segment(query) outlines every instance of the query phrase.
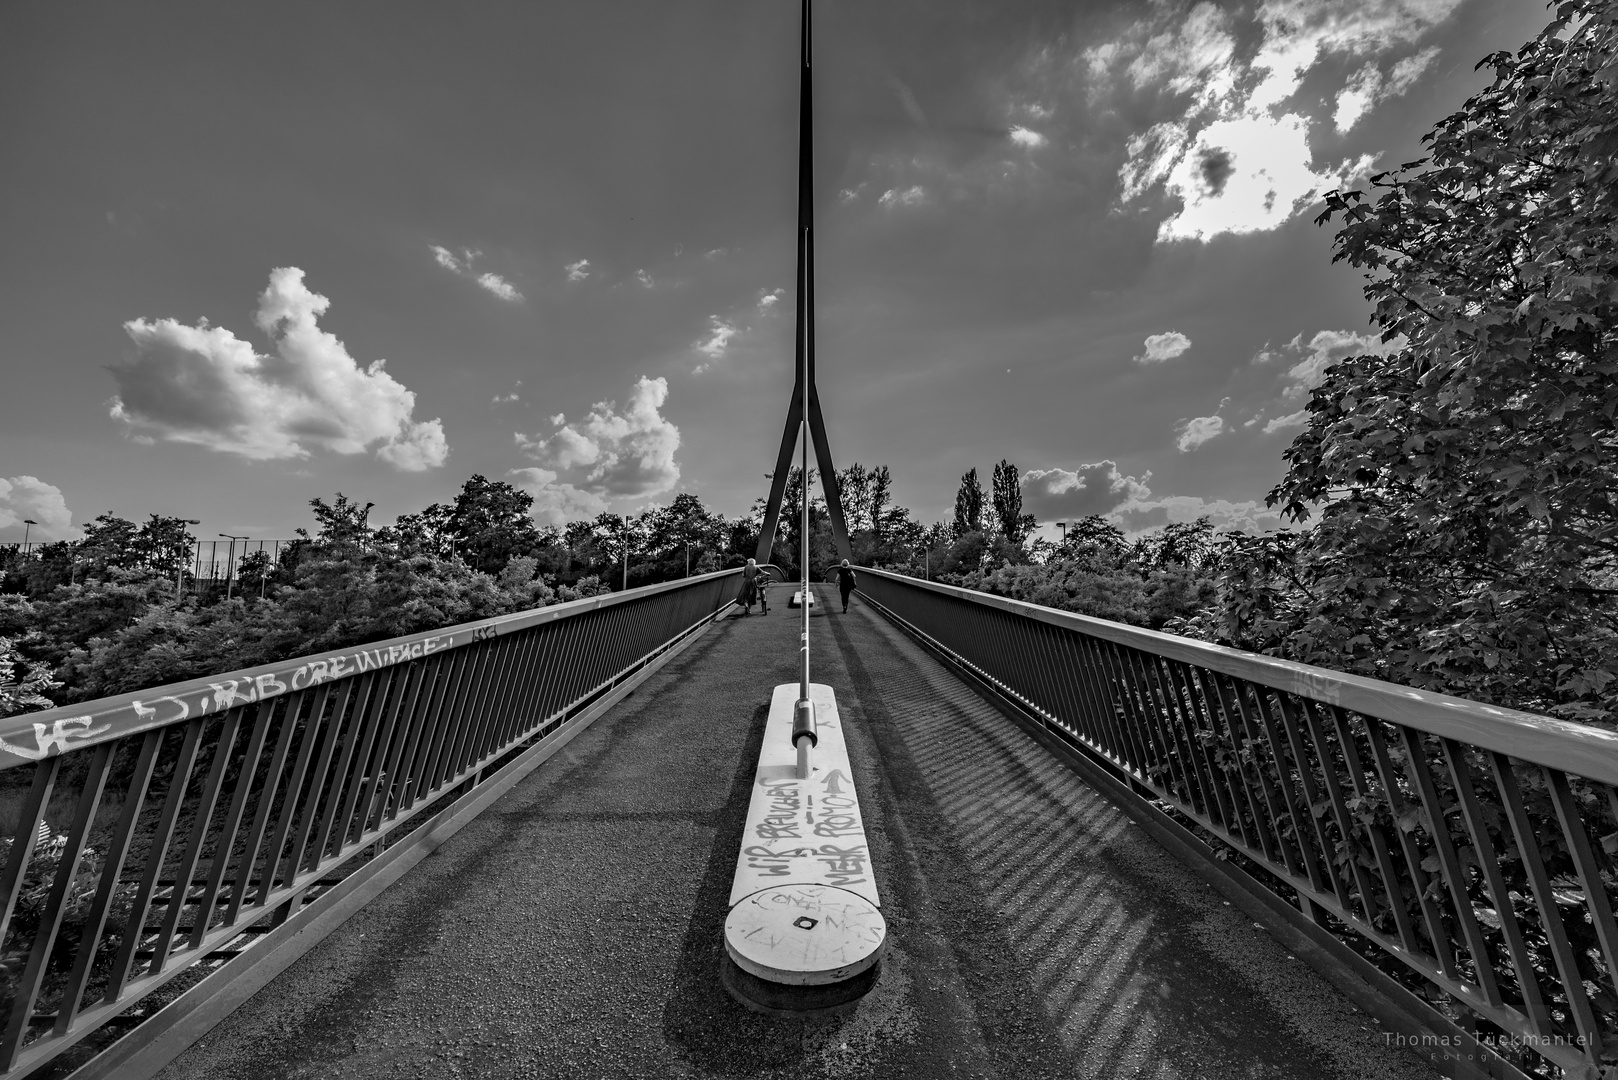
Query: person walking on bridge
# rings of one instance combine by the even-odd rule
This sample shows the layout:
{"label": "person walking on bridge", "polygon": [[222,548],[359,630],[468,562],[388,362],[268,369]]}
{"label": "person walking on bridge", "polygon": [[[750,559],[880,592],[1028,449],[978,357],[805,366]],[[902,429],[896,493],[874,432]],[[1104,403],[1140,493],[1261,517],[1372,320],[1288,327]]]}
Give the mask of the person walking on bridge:
{"label": "person walking on bridge", "polygon": [[760,574],[760,570],[754,558],[748,558],[743,571],[743,577],[740,594],[737,600],[744,605],[744,615],[750,615],[752,605],[760,600],[758,579]]}
{"label": "person walking on bridge", "polygon": [[842,612],[847,613],[850,595],[856,588],[855,572],[851,567],[848,559],[843,559],[840,565],[835,568],[838,579],[838,585],[842,603]]}

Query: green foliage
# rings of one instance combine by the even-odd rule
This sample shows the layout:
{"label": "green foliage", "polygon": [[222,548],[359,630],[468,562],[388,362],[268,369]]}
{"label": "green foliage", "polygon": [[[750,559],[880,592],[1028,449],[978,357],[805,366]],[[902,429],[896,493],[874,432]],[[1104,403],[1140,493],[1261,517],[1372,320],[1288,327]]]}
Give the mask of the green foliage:
{"label": "green foliage", "polygon": [[1022,499],[1020,489],[1020,476],[1018,468],[1003,458],[994,468],[992,478],[993,506],[998,526],[1002,535],[1013,544],[1020,544],[1026,534],[1028,521],[1022,513]]}
{"label": "green foliage", "polygon": [[1495,81],[1427,135],[1428,157],[1371,179],[1372,192],[1333,192],[1319,221],[1341,220],[1336,257],[1362,269],[1384,339],[1403,346],[1391,355],[1354,357],[1329,370],[1308,405],[1309,425],[1286,452],[1290,470],[1268,499],[1299,522],[1318,512],[1319,524],[1289,546],[1248,546],[1248,564],[1226,566],[1222,637],[1335,668],[1608,725],[1615,722],[1609,685],[1618,679],[1618,435],[1618,6],[1582,0],[1561,5],[1556,21],[1518,53],[1492,54]]}
{"label": "green foliage", "polygon": [[26,659],[18,651],[15,641],[9,637],[0,635],[0,717],[47,707],[53,703],[44,695],[61,684],[52,677],[48,664]]}
{"label": "green foliage", "polygon": [[983,531],[983,517],[984,493],[978,479],[976,467],[963,474],[956,496],[953,525],[956,537],[962,537],[969,533]]}

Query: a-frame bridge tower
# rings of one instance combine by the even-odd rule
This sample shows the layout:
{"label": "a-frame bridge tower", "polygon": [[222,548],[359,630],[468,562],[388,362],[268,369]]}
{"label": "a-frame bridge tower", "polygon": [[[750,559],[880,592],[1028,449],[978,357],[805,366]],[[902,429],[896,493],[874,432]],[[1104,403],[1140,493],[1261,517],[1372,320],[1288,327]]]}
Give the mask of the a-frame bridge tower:
{"label": "a-frame bridge tower", "polygon": [[[795,383],[789,405],[756,554],[757,562],[768,563],[781,512],[783,496],[795,445],[803,423],[808,424],[839,558],[853,557],[839,495],[837,475],[830,451],[815,380],[813,221],[812,89],[810,0],[803,0],[800,94],[795,347]],[[809,499],[807,476],[803,477],[803,498]]]}

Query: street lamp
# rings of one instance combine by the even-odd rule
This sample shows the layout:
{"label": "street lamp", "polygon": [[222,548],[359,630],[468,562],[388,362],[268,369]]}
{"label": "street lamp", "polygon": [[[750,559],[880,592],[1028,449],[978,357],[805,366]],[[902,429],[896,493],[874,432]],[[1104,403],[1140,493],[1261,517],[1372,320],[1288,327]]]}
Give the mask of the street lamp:
{"label": "street lamp", "polygon": [[1065,551],[1067,539],[1066,530],[1069,524],[1068,522],[1064,521],[1055,522],[1062,531],[1062,546]]}
{"label": "street lamp", "polygon": [[229,539],[230,543],[227,549],[227,601],[232,597],[234,541],[239,540],[246,541],[248,537],[220,533],[220,537]]}
{"label": "street lamp", "polygon": [[31,530],[31,526],[39,523],[32,519],[24,519],[25,526],[24,557],[28,556],[30,548],[29,541],[29,535]]}

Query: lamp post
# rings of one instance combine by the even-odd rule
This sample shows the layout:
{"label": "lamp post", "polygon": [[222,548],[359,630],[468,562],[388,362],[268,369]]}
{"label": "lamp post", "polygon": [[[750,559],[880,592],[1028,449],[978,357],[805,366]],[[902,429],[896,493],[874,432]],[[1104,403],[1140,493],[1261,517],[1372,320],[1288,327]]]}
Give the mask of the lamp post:
{"label": "lamp post", "polygon": [[623,519],[623,542],[624,546],[623,567],[623,591],[627,591],[627,574],[629,563],[629,519],[626,513]]}
{"label": "lamp post", "polygon": [[24,519],[25,529],[24,552],[23,552],[25,559],[28,555],[30,550],[29,537],[31,530],[31,526],[39,523],[32,519]]}
{"label": "lamp post", "polygon": [[1068,526],[1068,522],[1064,521],[1055,522],[1062,531],[1062,546],[1065,550],[1066,544],[1066,530]]}
{"label": "lamp post", "polygon": [[234,553],[234,541],[239,540],[244,541],[244,553],[245,551],[245,541],[249,538],[245,536],[238,536],[220,533],[220,537],[229,539],[230,543],[227,549],[227,601],[232,597],[233,574],[234,565],[233,561]]}

